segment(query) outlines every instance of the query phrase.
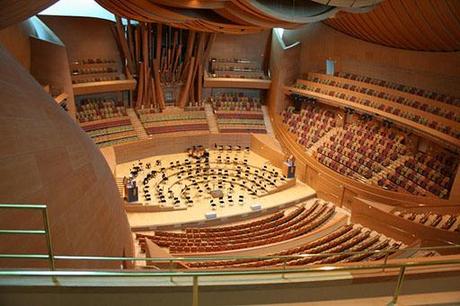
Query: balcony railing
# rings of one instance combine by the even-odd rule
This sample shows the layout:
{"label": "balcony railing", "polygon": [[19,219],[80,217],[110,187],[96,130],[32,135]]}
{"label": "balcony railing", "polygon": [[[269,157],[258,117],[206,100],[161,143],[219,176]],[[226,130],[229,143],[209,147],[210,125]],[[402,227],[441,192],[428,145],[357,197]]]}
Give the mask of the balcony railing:
{"label": "balcony railing", "polygon": [[[47,242],[48,254],[0,254],[0,259],[9,260],[48,260],[48,269],[8,269],[0,270],[0,277],[28,277],[32,276],[67,277],[148,277],[156,278],[168,276],[171,280],[175,277],[192,277],[193,283],[192,306],[198,306],[199,277],[210,276],[239,276],[262,275],[280,275],[282,279],[288,274],[341,272],[352,271],[384,271],[388,269],[399,269],[398,277],[391,304],[396,304],[405,274],[406,268],[417,267],[429,267],[455,265],[460,269],[460,257],[448,258],[431,257],[421,261],[414,261],[412,257],[402,261],[387,260],[391,253],[448,250],[460,249],[460,245],[429,247],[407,248],[397,250],[382,250],[351,252],[308,254],[280,256],[224,256],[202,257],[180,257],[158,258],[131,257],[56,255],[53,252],[46,205],[0,204],[0,209],[14,209],[41,210],[43,221],[43,229],[33,229],[29,230],[17,229],[0,229],[0,234],[9,235],[44,235]],[[289,267],[285,264],[277,268],[272,267],[260,269],[193,269],[175,268],[173,263],[219,261],[244,259],[251,260],[280,259],[285,262],[294,259],[338,255],[377,254],[385,254],[384,261],[353,263],[337,265],[314,265],[295,267]],[[169,263],[169,269],[157,270],[124,269],[116,270],[79,270],[58,269],[54,266],[56,261],[114,261],[118,262],[129,261],[134,262]]]}

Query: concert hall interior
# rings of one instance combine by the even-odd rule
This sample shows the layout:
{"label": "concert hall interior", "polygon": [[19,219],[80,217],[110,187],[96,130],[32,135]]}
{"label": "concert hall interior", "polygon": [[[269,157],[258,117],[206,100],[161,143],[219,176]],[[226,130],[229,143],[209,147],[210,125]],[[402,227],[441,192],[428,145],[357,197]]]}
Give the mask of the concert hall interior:
{"label": "concert hall interior", "polygon": [[460,0],[45,0],[23,1],[4,0],[0,2],[0,248],[0,305],[90,305],[294,306],[309,305],[460,305]]}

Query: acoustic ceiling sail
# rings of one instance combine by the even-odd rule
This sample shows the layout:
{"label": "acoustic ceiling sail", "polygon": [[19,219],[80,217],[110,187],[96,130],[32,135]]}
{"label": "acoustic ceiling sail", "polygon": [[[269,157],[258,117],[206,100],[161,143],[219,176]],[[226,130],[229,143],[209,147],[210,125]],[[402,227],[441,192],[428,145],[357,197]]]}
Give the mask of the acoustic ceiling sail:
{"label": "acoustic ceiling sail", "polygon": [[334,17],[323,22],[339,31],[363,40],[395,48],[425,51],[460,51],[460,0],[385,0],[370,12],[363,14],[353,14],[342,11]]}
{"label": "acoustic ceiling sail", "polygon": [[275,27],[292,28],[308,23],[324,20],[342,10],[357,12],[369,9],[382,0],[331,0],[327,1],[319,0],[304,0],[300,1],[292,0],[200,0],[190,1],[168,0],[95,0],[103,7],[117,15],[130,19],[151,23],[162,23],[181,28],[199,31],[239,34],[252,33]]}
{"label": "acoustic ceiling sail", "polygon": [[32,0],[34,1],[26,0],[0,0],[0,30],[29,18],[35,15],[41,11],[47,8],[59,0]]}

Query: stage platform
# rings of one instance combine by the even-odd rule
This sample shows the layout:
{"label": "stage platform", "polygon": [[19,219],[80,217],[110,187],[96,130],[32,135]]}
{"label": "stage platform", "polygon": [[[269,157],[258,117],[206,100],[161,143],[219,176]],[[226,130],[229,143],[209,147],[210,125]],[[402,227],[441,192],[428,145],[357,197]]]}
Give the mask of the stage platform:
{"label": "stage platform", "polygon": [[[237,199],[240,195],[244,196],[244,205],[236,202],[232,205],[226,201],[224,205],[217,205],[212,209],[210,205],[211,194],[197,192],[192,188],[190,195],[194,202],[191,206],[179,206],[175,209],[169,211],[153,212],[127,212],[129,222],[133,231],[146,231],[158,229],[177,229],[185,225],[190,226],[217,225],[226,222],[235,222],[251,216],[259,216],[276,211],[281,208],[290,206],[315,197],[316,193],[312,188],[295,180],[287,180],[284,186],[279,186],[262,196],[251,195],[242,187],[237,186],[232,192],[232,197]],[[256,168],[266,165],[271,169],[277,169],[281,174],[281,169],[272,165],[270,161],[251,151],[247,152],[219,152],[214,150],[209,153],[211,162],[218,155],[234,157],[239,156],[239,160],[247,158],[248,164]],[[151,157],[140,160],[142,164],[150,163],[154,165],[156,160],[161,160],[164,166],[173,161],[181,160],[187,156],[183,153],[178,153]],[[134,165],[139,161],[116,165],[116,173],[117,177],[127,176]],[[142,202],[143,194],[142,188],[139,188],[139,200],[145,207],[158,205],[154,200],[150,204]],[[232,167],[231,164],[211,164],[212,167]],[[215,214],[215,218],[210,219],[205,217],[207,213]],[[242,185],[249,183],[242,181]],[[224,186],[224,194],[226,186]]]}
{"label": "stage platform", "polygon": [[[248,199],[248,203],[243,206],[236,205],[232,206],[219,207],[214,211],[217,215],[216,219],[210,220],[206,220],[205,214],[211,211],[207,203],[199,204],[184,210],[169,211],[165,212],[141,213],[135,212],[131,213],[127,213],[129,222],[133,231],[146,231],[158,229],[166,230],[167,229],[177,229],[185,225],[190,226],[217,225],[224,222],[233,222],[252,216],[260,216],[264,214],[271,213],[281,208],[288,207],[309,199],[316,197],[316,192],[310,187],[300,182],[296,182],[295,186],[289,188],[274,194],[255,199]],[[256,203],[261,205],[261,210],[257,211],[251,210],[251,205]]]}

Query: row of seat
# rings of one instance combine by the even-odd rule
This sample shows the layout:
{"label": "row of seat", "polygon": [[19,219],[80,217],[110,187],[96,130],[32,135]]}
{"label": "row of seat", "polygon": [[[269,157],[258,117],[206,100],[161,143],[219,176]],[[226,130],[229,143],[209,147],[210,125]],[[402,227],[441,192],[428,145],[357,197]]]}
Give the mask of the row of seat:
{"label": "row of seat", "polygon": [[108,81],[125,79],[125,75],[118,70],[117,64],[114,59],[104,58],[90,58],[88,59],[83,59],[75,60],[71,62],[71,73],[72,83],[75,84],[94,82]]}
{"label": "row of seat", "polygon": [[122,117],[118,118],[111,118],[100,120],[99,120],[81,125],[83,130],[86,132],[95,130],[104,129],[121,126],[131,125],[131,121],[130,121],[129,117]]}
{"label": "row of seat", "polygon": [[205,109],[204,103],[202,102],[193,102],[191,101],[184,107],[184,111],[204,111]]}
{"label": "row of seat", "polygon": [[120,103],[115,103],[115,101],[111,99],[86,99],[81,101],[77,108],[76,117],[79,122],[85,122],[98,120],[110,118],[115,118],[120,117],[127,116],[127,112],[125,107]]}
{"label": "row of seat", "polygon": [[82,128],[92,139],[98,147],[112,146],[112,145],[134,141],[138,140],[138,136],[131,123],[130,118],[126,116],[124,117],[108,118],[106,119],[93,121],[89,122],[81,123]]}
{"label": "row of seat", "polygon": [[451,154],[440,154],[434,155],[421,152],[411,153],[405,145],[406,135],[401,131],[386,127],[375,121],[361,120],[333,130],[328,134],[327,138],[323,137],[315,138],[310,132],[315,126],[324,124],[322,117],[316,117],[316,120],[308,120],[311,113],[319,113],[327,111],[322,106],[309,104],[304,106],[300,114],[308,118],[303,120],[301,116],[293,113],[293,108],[289,107],[283,114],[283,120],[287,125],[288,130],[296,134],[298,143],[302,141],[303,135],[307,134],[311,142],[318,144],[311,153],[320,162],[340,174],[365,182],[374,183],[383,188],[395,191],[403,190],[416,195],[425,195],[432,194],[442,198],[447,198],[457,169],[458,159]]}
{"label": "row of seat", "polygon": [[253,61],[248,60],[236,59],[212,59],[210,63],[210,73],[211,77],[226,78],[238,78],[261,79],[267,79],[259,64]]}
{"label": "row of seat", "polygon": [[215,227],[210,227],[198,228],[190,227],[185,229],[185,233],[220,233],[230,231],[242,230],[247,229],[253,228],[257,226],[264,225],[271,222],[281,219],[284,215],[284,211],[279,211],[267,217],[258,220],[247,222],[241,224],[225,226]]}
{"label": "row of seat", "polygon": [[84,58],[80,59],[72,60],[71,63],[73,65],[84,65],[103,64],[115,64],[116,62],[116,60],[115,59],[107,58]]}
{"label": "row of seat", "polygon": [[71,74],[72,72],[72,76],[81,75],[95,74],[108,73],[117,73],[117,68],[113,67],[82,67],[80,68],[73,68]]}
{"label": "row of seat", "polygon": [[420,102],[416,100],[407,98],[396,94],[389,93],[383,90],[377,90],[366,87],[365,83],[363,83],[363,86],[359,86],[347,83],[347,79],[338,79],[322,78],[318,76],[314,76],[310,75],[307,79],[310,81],[336,87],[347,90],[349,90],[365,94],[379,98],[384,99],[401,104],[405,105],[440,116],[453,121],[460,122],[460,113],[457,113],[451,110],[444,110],[439,107],[433,106],[429,104]]}
{"label": "row of seat", "polygon": [[[368,251],[385,251],[389,250],[389,256],[403,245],[360,226],[350,224],[345,225],[330,233],[322,237],[288,249],[274,253],[267,254],[268,259],[243,259],[193,262],[185,264],[189,268],[213,268],[217,269],[232,268],[255,268],[271,266],[281,266],[286,265],[290,266],[316,263],[321,264],[343,262],[351,262],[377,260],[381,259],[387,255],[383,252],[356,254],[344,254],[334,255],[328,253],[335,253],[347,251],[351,252]],[[305,254],[312,255],[299,258],[299,257]]]}
{"label": "row of seat", "polygon": [[127,130],[129,131],[126,131],[97,136],[91,137],[92,139],[96,144],[97,145],[102,146],[106,146],[106,143],[109,142],[115,141],[121,139],[132,139],[137,140],[137,136],[136,131],[132,130]]}
{"label": "row of seat", "polygon": [[104,141],[100,141],[95,145],[100,148],[112,146],[125,143],[131,142],[139,140],[138,136],[137,135],[135,136],[124,135],[122,138],[118,138],[118,136],[112,135],[113,136],[106,138]]}
{"label": "row of seat", "polygon": [[113,126],[105,128],[101,128],[87,131],[85,132],[92,138],[107,135],[125,132],[134,130],[132,126],[133,125],[127,124],[125,125],[121,125]]}
{"label": "row of seat", "polygon": [[326,110],[321,110],[310,105],[304,105],[299,114],[295,113],[293,107],[288,107],[282,114],[283,122],[287,124],[289,131],[297,135],[297,141],[307,149],[311,148],[318,141],[327,133],[336,126],[336,120],[335,115],[333,112]]}
{"label": "row of seat", "polygon": [[395,215],[405,219],[411,221],[427,226],[449,231],[460,232],[460,216],[452,214],[447,214],[443,215],[441,214],[428,212],[422,213],[418,213],[410,211],[403,211],[397,210],[393,212]]}
{"label": "row of seat", "polygon": [[372,84],[378,85],[384,87],[395,89],[404,92],[409,93],[420,96],[435,100],[453,105],[460,106],[460,99],[455,97],[443,94],[438,93],[431,91],[411,86],[404,85],[393,82],[378,79],[359,75],[347,72],[338,72],[336,75],[339,77],[346,78]]}
{"label": "row of seat", "polygon": [[137,110],[137,114],[147,133],[150,135],[166,133],[188,131],[205,131],[209,130],[208,122],[207,120],[205,111],[185,111],[170,113],[157,113]]}
{"label": "row of seat", "polygon": [[[398,158],[401,153],[405,152],[404,146],[401,143],[401,138],[385,132],[380,128],[367,121],[359,121],[354,124],[341,129],[331,136],[317,149],[316,154],[325,155],[329,158],[344,165],[365,178],[369,179],[380,172]],[[326,161],[328,164],[328,160],[323,159],[319,162]]]}
{"label": "row of seat", "polygon": [[148,114],[142,113],[138,113],[139,118],[142,123],[153,122],[157,122],[178,121],[183,121],[197,119],[206,119],[206,113],[203,111],[192,111],[188,112],[182,111],[170,113],[146,113]]}
{"label": "row of seat", "polygon": [[364,98],[359,98],[355,96],[341,92],[339,87],[337,91],[325,88],[321,83],[306,85],[301,83],[297,83],[293,86],[295,88],[329,96],[334,97],[356,103],[392,114],[399,117],[404,118],[436,130],[447,135],[460,139],[460,130],[454,129],[450,126],[445,125],[433,120],[429,120],[423,116],[402,110],[398,108],[393,108],[393,107],[377,101]]}
{"label": "row of seat", "polygon": [[264,115],[261,108],[260,99],[257,97],[249,96],[242,93],[225,93],[218,95],[214,95],[208,99],[212,103],[219,131],[223,133],[266,133]]}
{"label": "row of seat", "polygon": [[213,232],[206,232],[200,233],[190,232],[180,233],[179,236],[168,234],[164,232],[155,233],[155,236],[141,236],[138,238],[143,238],[150,239],[161,247],[169,247],[171,253],[190,253],[213,252],[246,248],[275,243],[291,239],[303,235],[324,224],[335,212],[334,206],[319,200],[309,208],[301,206],[283,217],[273,221],[266,226],[260,225],[254,228],[249,228],[221,233],[220,235]]}
{"label": "row of seat", "polygon": [[193,124],[181,124],[177,125],[161,126],[146,127],[145,130],[147,134],[151,135],[167,133],[183,132],[200,131],[208,131],[209,129],[207,122],[203,122],[205,123]]}
{"label": "row of seat", "polygon": [[72,80],[72,84],[77,84],[95,82],[103,82],[110,81],[121,80],[125,79],[123,75],[111,76],[113,75],[103,76],[93,77],[89,77],[85,75],[84,77],[77,77],[79,78],[73,77]]}

